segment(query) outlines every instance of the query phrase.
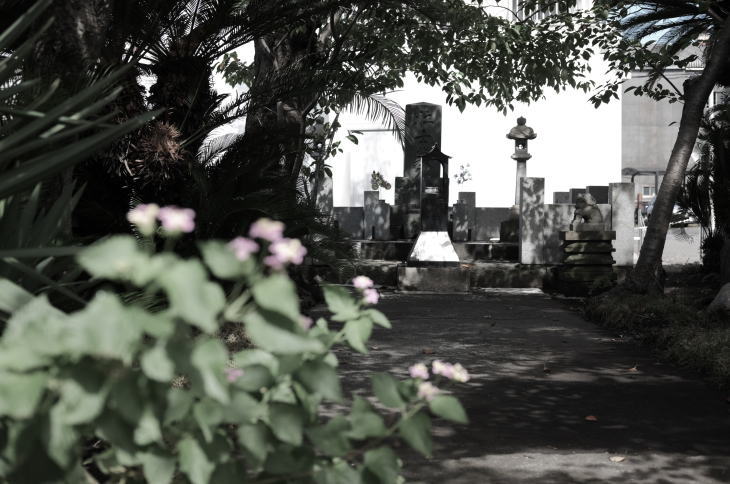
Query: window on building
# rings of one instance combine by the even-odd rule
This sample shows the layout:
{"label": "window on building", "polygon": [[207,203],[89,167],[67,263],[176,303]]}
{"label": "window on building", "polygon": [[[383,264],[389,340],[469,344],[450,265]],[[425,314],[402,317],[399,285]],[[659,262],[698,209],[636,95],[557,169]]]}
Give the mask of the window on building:
{"label": "window on building", "polygon": [[722,91],[716,91],[712,93],[712,103],[711,105],[713,106],[725,103],[726,99],[726,93]]}
{"label": "window on building", "polygon": [[643,196],[650,197],[654,196],[655,194],[655,187],[653,186],[643,186]]}
{"label": "window on building", "polygon": [[512,0],[512,10],[516,16],[516,20],[524,20],[528,18],[537,21],[542,20],[553,14],[558,13],[559,10],[555,0],[542,0],[536,6],[533,1],[530,8],[525,8],[525,0]]}

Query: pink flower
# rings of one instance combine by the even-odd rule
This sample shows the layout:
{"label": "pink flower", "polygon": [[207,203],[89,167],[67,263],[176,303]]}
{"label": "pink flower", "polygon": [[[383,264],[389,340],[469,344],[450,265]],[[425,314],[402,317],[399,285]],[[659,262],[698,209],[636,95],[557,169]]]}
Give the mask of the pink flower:
{"label": "pink flower", "polygon": [[363,290],[363,301],[367,304],[377,304],[379,300],[379,294],[377,290],[370,288]]}
{"label": "pink flower", "polygon": [[421,382],[418,387],[418,394],[417,392],[418,397],[427,401],[430,401],[440,393],[439,389],[429,382]]}
{"label": "pink flower", "polygon": [[355,288],[363,290],[371,288],[374,286],[373,280],[366,276],[361,275],[353,278],[352,282]]}
{"label": "pink flower", "polygon": [[249,258],[251,254],[257,252],[259,249],[259,245],[252,240],[244,237],[237,237],[229,242],[228,246],[232,249],[234,253],[236,258],[241,261],[245,261]]}
{"label": "pink flower", "polygon": [[301,327],[305,330],[307,330],[312,327],[313,322],[312,318],[307,317],[302,315],[301,317],[300,315],[299,323]]}
{"label": "pink flower", "polygon": [[409,368],[409,373],[412,378],[419,378],[425,380],[429,378],[429,373],[426,365],[422,363],[417,364],[413,365]]}
{"label": "pink flower", "polygon": [[226,368],[224,371],[228,382],[232,383],[234,382],[244,375],[244,370],[243,370],[239,368]]}
{"label": "pink flower", "polygon": [[163,229],[169,234],[189,233],[193,231],[195,227],[195,221],[194,223],[195,214],[194,210],[187,208],[181,208],[174,206],[166,206],[159,209],[158,218],[161,221]]}
{"label": "pink flower", "polygon": [[141,234],[148,236],[153,234],[156,228],[156,219],[161,208],[156,204],[139,204],[128,212],[126,217],[129,222],[136,226]]}
{"label": "pink flower", "polygon": [[249,236],[253,238],[260,238],[272,242],[276,242],[281,240],[283,236],[284,226],[282,222],[272,220],[268,218],[261,218],[251,225],[249,232]]}
{"label": "pink flower", "polygon": [[440,360],[435,360],[432,364],[432,370],[433,374],[443,376],[449,379],[453,379],[454,370],[453,365],[449,364],[450,363],[445,363]]}
{"label": "pink flower", "polygon": [[278,269],[289,263],[296,265],[302,264],[307,251],[298,239],[292,239],[284,238],[271,244],[269,248],[271,255],[265,258],[265,263],[273,268]]}
{"label": "pink flower", "polygon": [[470,376],[468,372],[461,364],[457,363],[453,365],[453,380],[462,383],[469,382]]}

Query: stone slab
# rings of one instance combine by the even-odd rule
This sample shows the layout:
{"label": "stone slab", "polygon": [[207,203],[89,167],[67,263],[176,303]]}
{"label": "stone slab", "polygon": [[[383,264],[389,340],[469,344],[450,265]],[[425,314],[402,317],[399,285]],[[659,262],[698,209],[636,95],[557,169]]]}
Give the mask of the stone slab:
{"label": "stone slab", "polygon": [[577,242],[569,243],[562,248],[564,253],[612,253],[614,250],[610,242],[592,242]]}
{"label": "stone slab", "polygon": [[605,241],[614,240],[616,237],[616,231],[585,231],[581,232],[571,231],[560,232],[560,240],[569,241]]}
{"label": "stone slab", "polygon": [[398,287],[400,291],[436,292],[440,293],[451,292],[465,293],[470,291],[470,269],[461,266],[453,267],[411,267],[400,265],[398,268]]}
{"label": "stone slab", "polygon": [[564,264],[569,265],[605,265],[610,266],[615,262],[610,254],[595,254],[578,253],[574,254],[567,254],[564,260]]}
{"label": "stone slab", "polygon": [[570,201],[571,197],[570,192],[564,191],[555,191],[557,192],[553,192],[553,203],[556,204],[569,204],[572,202]]}
{"label": "stone slab", "polygon": [[609,186],[587,186],[586,191],[592,195],[595,199],[598,204],[610,204],[609,193]]}

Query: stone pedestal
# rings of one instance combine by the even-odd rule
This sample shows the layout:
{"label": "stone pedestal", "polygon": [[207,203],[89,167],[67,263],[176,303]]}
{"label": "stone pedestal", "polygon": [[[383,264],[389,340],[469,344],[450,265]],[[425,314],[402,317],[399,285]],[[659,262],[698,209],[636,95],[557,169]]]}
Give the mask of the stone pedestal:
{"label": "stone pedestal", "polygon": [[560,236],[564,256],[563,265],[556,270],[556,282],[559,291],[568,296],[588,296],[599,290],[615,284],[616,278],[613,268],[614,261],[612,256],[613,248],[612,242],[616,237],[615,231],[597,230],[580,230],[584,229],[594,229],[598,227],[577,227],[577,230],[561,231]]}
{"label": "stone pedestal", "polygon": [[469,268],[459,266],[453,267],[414,267],[403,265],[398,266],[398,286],[399,290],[409,292],[461,293],[469,292],[470,288],[470,272]]}

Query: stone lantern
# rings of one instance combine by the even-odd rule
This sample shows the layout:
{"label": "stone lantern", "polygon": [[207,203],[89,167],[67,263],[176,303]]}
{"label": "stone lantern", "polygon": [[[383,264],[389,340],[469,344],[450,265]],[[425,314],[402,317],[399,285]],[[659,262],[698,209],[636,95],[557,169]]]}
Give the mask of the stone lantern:
{"label": "stone lantern", "polygon": [[516,173],[515,205],[519,205],[520,201],[520,182],[521,178],[526,177],[526,163],[531,157],[528,151],[528,140],[535,139],[537,135],[531,127],[526,126],[526,118],[521,116],[517,120],[517,125],[511,129],[506,138],[515,140],[515,153],[510,157],[517,162]]}

